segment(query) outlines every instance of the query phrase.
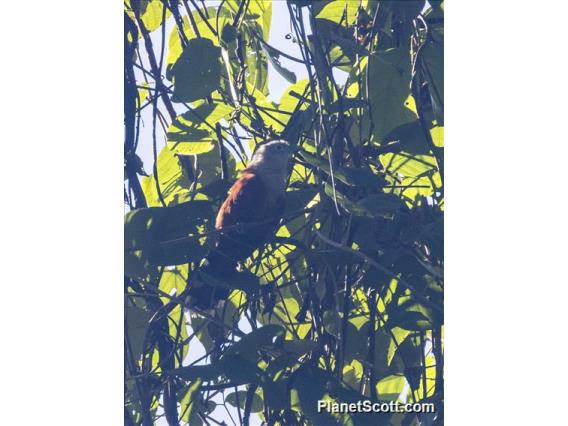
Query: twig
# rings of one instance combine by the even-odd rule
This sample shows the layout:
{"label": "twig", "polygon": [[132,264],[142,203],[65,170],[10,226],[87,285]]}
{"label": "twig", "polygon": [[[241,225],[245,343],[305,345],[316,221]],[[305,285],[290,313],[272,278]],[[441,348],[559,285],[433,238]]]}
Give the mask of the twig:
{"label": "twig", "polygon": [[358,250],[356,250],[331,240],[322,234],[317,230],[313,228],[313,232],[322,240],[331,246],[359,257],[380,271],[386,274],[390,277],[398,281],[402,285],[408,289],[413,290],[414,296],[433,309],[439,312],[441,311],[439,307],[434,304],[428,299],[420,295],[414,287],[401,277],[381,265],[365,254]]}
{"label": "twig", "polygon": [[221,179],[224,180],[228,178],[227,162],[224,148],[223,143],[222,131],[220,123],[216,123],[215,130],[216,128],[217,142],[220,154],[221,170]]}
{"label": "twig", "polygon": [[250,417],[253,399],[257,386],[256,384],[251,384],[248,389],[247,392],[245,402],[244,412],[243,419],[243,425],[245,426],[249,426],[250,422]]}

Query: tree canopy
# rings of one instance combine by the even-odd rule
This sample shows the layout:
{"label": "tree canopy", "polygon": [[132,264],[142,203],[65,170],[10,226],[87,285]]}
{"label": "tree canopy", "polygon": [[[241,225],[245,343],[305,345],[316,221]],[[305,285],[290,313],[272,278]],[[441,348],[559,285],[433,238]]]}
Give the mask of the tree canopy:
{"label": "tree canopy", "polygon": [[[444,1],[384,0],[287,0],[288,16],[272,16],[272,1],[126,0],[124,16],[125,193],[125,424],[151,425],[163,420],[170,425],[254,424],[285,425],[396,425],[443,424],[443,257]],[[281,138],[298,147],[286,192],[286,210],[275,236],[248,259],[233,281],[224,283],[231,291],[229,298],[212,312],[190,307],[182,293],[215,241],[214,215],[257,144],[269,138]],[[435,413],[317,413],[317,400],[340,402],[373,401],[434,402]],[[290,20],[291,37],[302,55],[298,58],[271,45],[269,35],[273,19]],[[282,75],[290,84],[278,103],[268,99],[268,82],[273,72]],[[152,145],[154,158],[151,174],[145,172],[138,152],[144,132]],[[285,66],[287,60],[304,64],[309,78],[301,80]],[[141,126],[141,115],[146,108],[152,112],[150,125]],[[164,148],[157,139],[159,127],[166,136]],[[198,346],[206,351],[202,359],[192,356]],[[347,73],[345,81],[337,82],[338,71]]]}

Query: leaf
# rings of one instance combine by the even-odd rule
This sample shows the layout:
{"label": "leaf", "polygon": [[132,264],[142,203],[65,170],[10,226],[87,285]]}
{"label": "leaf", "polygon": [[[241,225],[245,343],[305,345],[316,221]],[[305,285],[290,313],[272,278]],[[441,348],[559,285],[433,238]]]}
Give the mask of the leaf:
{"label": "leaf", "polygon": [[[244,16],[246,25],[254,23],[260,27],[263,39],[268,41],[272,17],[272,0],[250,0],[248,3],[248,7]],[[239,7],[239,0],[228,0],[227,4],[235,14]]]}
{"label": "leaf", "polygon": [[292,409],[303,414],[310,420],[310,424],[318,426],[331,426],[339,424],[326,410],[319,413],[317,409],[318,401],[323,400],[327,392],[327,384],[333,378],[325,371],[310,365],[302,365],[293,375],[291,390],[291,403]]}
{"label": "leaf", "polygon": [[[239,407],[242,409],[244,409],[246,399],[247,391],[236,391],[238,392],[233,392],[229,394],[225,397],[225,401],[234,407]],[[263,402],[258,393],[254,393],[252,402],[251,411],[253,413],[257,413],[262,412],[264,407]],[[238,396],[238,405],[237,402],[237,394]]]}
{"label": "leaf", "polygon": [[125,255],[137,251],[137,256],[125,256],[125,273],[133,278],[140,278],[139,274],[129,275],[129,271],[139,271],[139,266],[129,264],[137,262],[147,269],[157,265],[175,265],[200,260],[207,252],[206,240],[196,237],[188,238],[189,234],[199,234],[209,227],[213,227],[214,213],[212,206],[208,201],[194,201],[170,207],[157,207],[133,210],[125,216],[124,240]]}
{"label": "leaf", "polygon": [[211,104],[201,101],[191,110],[177,116],[167,130],[167,143],[170,150],[179,154],[186,155],[196,155],[205,153],[210,151],[214,148],[217,141],[217,136],[215,130],[215,124],[222,119],[227,118],[235,109],[224,103],[216,102]]}
{"label": "leaf", "polygon": [[288,87],[281,97],[278,109],[284,111],[291,113],[295,111],[297,106],[303,98],[302,105],[300,106],[300,110],[305,110],[309,107],[308,96],[307,92],[309,91],[309,79],[302,79],[293,84]]}
{"label": "leaf", "polygon": [[212,364],[207,365],[202,365],[188,366],[182,367],[172,370],[171,374],[181,378],[185,380],[191,381],[200,380],[206,381],[210,381],[217,378],[222,373],[218,365]]}
{"label": "leaf", "polygon": [[228,180],[224,179],[217,179],[203,187],[202,186],[199,190],[200,193],[206,195],[208,199],[212,199],[215,203],[223,201],[227,196],[229,190],[232,185]]}
{"label": "leaf", "polygon": [[433,108],[436,119],[439,124],[443,126],[444,120],[444,48],[443,41],[439,42],[429,41],[422,49],[422,64],[426,79],[429,83],[428,88],[432,101]]}
{"label": "leaf", "polygon": [[220,48],[214,45],[209,39],[203,38],[191,39],[188,44],[178,59],[173,66],[171,70],[174,84],[174,91],[172,100],[180,102],[192,102],[196,100],[204,98],[209,95],[215,90],[219,88],[221,76],[221,53]]}
{"label": "leaf", "polygon": [[363,1],[343,0],[333,0],[328,3],[317,13],[316,18],[329,20],[338,24],[342,21],[344,25],[352,25],[356,21],[358,10],[361,3],[363,8],[368,1],[362,0]]}
{"label": "leaf", "polygon": [[425,4],[425,0],[406,0],[402,1],[398,0],[389,0],[384,2],[384,6],[390,11],[395,14],[398,20],[409,22],[413,20],[424,8]]}
{"label": "leaf", "polygon": [[242,337],[239,341],[235,343],[227,349],[223,355],[223,358],[232,355],[238,355],[247,359],[256,361],[258,358],[258,351],[261,349],[272,345],[273,339],[284,332],[284,329],[278,325],[270,324],[261,327]]}
{"label": "leaf", "polygon": [[[198,155],[197,158],[197,167],[198,181],[204,187],[218,180],[221,175],[221,170],[220,153],[218,145],[216,143],[211,151]],[[227,167],[228,174],[225,178],[230,181],[234,180],[236,177],[236,171],[237,165],[234,157],[225,146],[223,146]],[[223,196],[227,196],[226,192]]]}
{"label": "leaf", "polygon": [[[209,39],[215,46],[219,46],[219,40],[211,30],[217,28],[217,9],[214,7],[207,7],[205,11],[209,17],[204,21],[201,16],[196,10],[192,12],[193,21],[195,22],[201,38]],[[171,81],[173,77],[172,74],[172,68],[182,53],[183,47],[180,38],[178,25],[174,25],[170,33],[168,41],[168,52],[166,70],[166,78]],[[198,37],[189,21],[188,16],[183,16],[182,23],[183,32],[189,41]],[[227,10],[223,8],[219,11],[218,18],[218,28],[221,29],[227,23],[232,22],[232,18],[229,15]]]}
{"label": "leaf", "polygon": [[126,326],[128,333],[128,337],[134,361],[137,362],[140,360],[143,349],[144,338],[152,315],[153,314],[140,307],[132,305],[133,306],[127,306],[125,310],[126,320]]}
{"label": "leaf", "polygon": [[[132,7],[132,3],[137,2],[140,9],[140,16],[143,23],[148,32],[154,31],[162,25],[162,18],[164,10],[164,3],[159,0],[126,0],[127,12],[132,19],[135,20],[135,16]],[[166,12],[165,16],[166,20],[171,16],[171,11],[167,7],[165,11]],[[139,37],[142,37],[142,34],[139,30]]]}
{"label": "leaf", "polygon": [[228,354],[224,353],[219,363],[219,366],[223,373],[230,381],[236,385],[250,384],[252,383],[259,384],[263,382],[265,377],[264,372],[257,366],[256,361],[252,361],[248,358],[232,352]]}
{"label": "leaf", "polygon": [[363,366],[361,362],[357,360],[352,360],[351,362],[343,367],[343,381],[347,384],[354,389],[358,389],[361,380],[363,376]]}
{"label": "leaf", "polygon": [[[185,264],[179,265],[172,268],[165,269],[163,270],[159,284],[159,288],[162,292],[170,294],[175,289],[175,293],[179,295],[185,288],[188,275],[188,266]],[[167,298],[163,297],[162,300],[164,302],[168,302]]]}
{"label": "leaf", "polygon": [[444,146],[444,127],[442,126],[434,126],[434,127],[430,129],[431,136],[434,144],[437,147],[443,148]]}
{"label": "leaf", "polygon": [[286,340],[282,342],[282,349],[287,352],[292,354],[298,357],[310,352],[318,346],[316,342],[306,339],[302,339],[300,340]]}
{"label": "leaf", "polygon": [[147,30],[151,32],[159,28],[162,24],[162,19],[164,12],[165,7],[165,16],[166,20],[171,16],[171,12],[165,5],[162,1],[158,0],[147,0],[148,4],[144,12],[141,17]]}
{"label": "leaf", "polygon": [[404,104],[410,95],[411,67],[409,50],[401,47],[378,52],[370,55],[368,64],[369,82],[369,99],[372,105],[372,117],[374,125],[374,133],[381,144],[389,142],[387,135],[399,126],[407,123],[416,122],[417,118],[416,114]]}
{"label": "leaf", "polygon": [[405,388],[407,384],[406,378],[403,376],[399,376],[393,375],[385,378],[379,381],[376,386],[378,396],[380,400],[385,401],[396,401],[400,399],[399,397]]}
{"label": "leaf", "polygon": [[294,84],[297,80],[295,73],[289,70],[282,65],[279,59],[280,54],[276,50],[272,48],[268,45],[262,45],[262,46],[268,56],[270,62],[279,74],[283,76],[288,82]]}
{"label": "leaf", "polygon": [[[385,139],[390,140],[398,140],[395,152],[387,152],[379,156],[380,161],[384,168],[389,174],[399,176],[393,184],[412,187],[400,190],[400,195],[413,200],[419,195],[427,196],[432,195],[435,190],[442,187],[441,177],[438,170],[437,160],[431,152],[422,129],[417,120],[400,126],[389,133]],[[414,100],[410,97],[406,102],[410,110],[414,111]]]}
{"label": "leaf", "polygon": [[324,188],[327,196],[332,199],[335,197],[340,205],[348,212],[356,216],[372,218],[384,217],[385,218],[392,218],[392,214],[404,207],[404,203],[394,194],[383,193],[373,194],[355,202],[350,199],[336,189],[334,193],[331,185],[326,183]]}
{"label": "leaf", "polygon": [[291,190],[286,192],[285,196],[285,200],[286,210],[287,213],[299,210],[305,208],[314,198],[319,192],[316,188],[311,188],[309,189]]}
{"label": "leaf", "polygon": [[433,328],[432,316],[432,312],[427,308],[421,304],[409,302],[401,305],[389,310],[389,316],[387,324],[391,328],[396,326],[409,331],[418,331],[429,330]]}
{"label": "leaf", "polygon": [[273,410],[279,411],[287,408],[288,404],[288,397],[287,380],[272,381],[268,379],[262,384],[262,392],[266,403],[269,408]]}
{"label": "leaf", "polygon": [[392,194],[380,193],[368,196],[360,200],[355,203],[356,211],[360,211],[362,216],[373,217],[373,218],[382,217],[386,214],[393,213],[404,207],[404,205],[399,198]]}
{"label": "leaf", "polygon": [[368,346],[367,342],[369,331],[369,320],[364,316],[358,316],[360,317],[349,318],[347,326],[347,331],[346,335],[340,338],[345,342],[346,347],[346,351],[344,355],[346,361],[349,362],[357,358],[364,359],[368,351]]}
{"label": "leaf", "polygon": [[285,339],[294,339],[298,337],[303,340],[311,328],[311,322],[307,321],[300,321],[296,318],[300,310],[300,305],[296,297],[287,297],[283,294],[284,298],[276,303],[271,313],[265,313],[261,318],[261,322],[273,324],[286,328],[286,332]]}
{"label": "leaf", "polygon": [[[191,182],[183,170],[181,161],[176,154],[165,146],[160,152],[157,159],[157,167],[159,171],[159,181],[160,187],[164,200],[167,205],[178,204],[180,200],[189,195],[189,190]],[[161,206],[156,187],[156,181],[154,176],[142,177],[141,185],[149,207],[154,207]]]}
{"label": "leaf", "polygon": [[241,290],[248,294],[251,294],[259,290],[260,286],[258,277],[254,274],[247,270],[231,273],[231,275],[221,280],[219,280],[209,275],[204,272],[200,272],[201,276],[205,276],[206,280],[213,285],[228,288],[232,290],[235,289]]}
{"label": "leaf", "polygon": [[[369,168],[355,168],[337,166],[333,168],[333,174],[334,178],[350,186],[364,188],[373,191],[377,191],[386,185],[385,179],[378,175]],[[301,150],[302,157],[310,164],[324,171],[326,174],[331,175],[331,169],[328,161]]]}
{"label": "leaf", "polygon": [[332,335],[336,337],[340,336],[341,326],[341,317],[337,311],[333,310],[334,311],[325,311],[323,317],[323,322],[325,330]]}
{"label": "leaf", "polygon": [[180,408],[181,420],[188,423],[196,417],[197,409],[201,404],[200,401],[200,391],[202,383],[202,379],[196,379],[189,387],[187,391],[180,401]]}

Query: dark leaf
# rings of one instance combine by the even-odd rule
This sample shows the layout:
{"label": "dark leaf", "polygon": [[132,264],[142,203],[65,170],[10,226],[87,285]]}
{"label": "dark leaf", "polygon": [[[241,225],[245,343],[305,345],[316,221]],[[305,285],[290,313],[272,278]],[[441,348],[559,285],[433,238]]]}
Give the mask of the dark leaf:
{"label": "dark leaf", "polygon": [[192,102],[206,97],[219,87],[221,76],[221,64],[220,60],[221,56],[220,48],[214,45],[211,40],[204,38],[191,39],[185,48],[172,69],[174,85],[174,99],[183,102]]}

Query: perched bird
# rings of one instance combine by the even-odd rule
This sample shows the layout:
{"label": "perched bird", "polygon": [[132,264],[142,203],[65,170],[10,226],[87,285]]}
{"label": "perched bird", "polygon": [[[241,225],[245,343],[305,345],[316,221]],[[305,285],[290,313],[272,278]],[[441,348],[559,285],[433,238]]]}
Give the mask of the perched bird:
{"label": "perched bird", "polygon": [[[276,229],[283,213],[289,163],[293,153],[292,147],[286,141],[276,140],[261,144],[257,147],[248,166],[232,186],[216,217],[216,229],[220,231],[214,248],[205,259],[200,270],[219,281],[230,277],[239,263],[247,259],[255,249],[261,248]],[[199,307],[208,308],[218,301],[226,298],[230,292],[228,288],[201,283],[191,283],[188,293]]]}

